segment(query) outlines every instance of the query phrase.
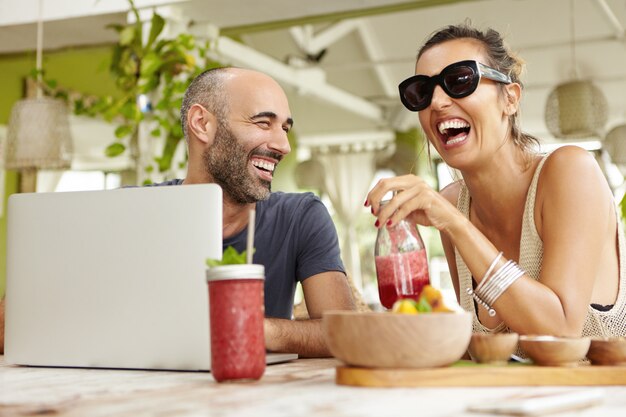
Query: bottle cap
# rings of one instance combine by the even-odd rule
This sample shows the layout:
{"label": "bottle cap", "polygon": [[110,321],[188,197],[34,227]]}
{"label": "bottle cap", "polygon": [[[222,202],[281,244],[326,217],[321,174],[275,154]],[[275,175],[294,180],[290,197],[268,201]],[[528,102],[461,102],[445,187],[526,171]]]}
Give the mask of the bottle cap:
{"label": "bottle cap", "polygon": [[206,271],[206,278],[207,282],[224,280],[247,279],[265,279],[265,270],[263,265],[257,264],[237,264],[233,265],[222,265],[211,267]]}

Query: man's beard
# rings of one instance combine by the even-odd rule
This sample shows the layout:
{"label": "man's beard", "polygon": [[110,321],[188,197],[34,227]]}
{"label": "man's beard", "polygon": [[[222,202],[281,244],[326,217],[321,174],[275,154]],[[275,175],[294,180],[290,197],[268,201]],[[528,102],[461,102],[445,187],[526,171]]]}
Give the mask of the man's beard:
{"label": "man's beard", "polygon": [[[214,143],[204,151],[203,156],[206,171],[212,177],[214,182],[221,186],[223,193],[238,204],[248,204],[269,198],[271,190],[271,182],[252,175],[249,171],[249,164],[250,154],[247,153],[242,144],[226,125],[220,121],[217,126]],[[252,150],[251,154],[262,155],[268,155],[268,152]],[[281,155],[270,154],[273,158],[280,159]]]}

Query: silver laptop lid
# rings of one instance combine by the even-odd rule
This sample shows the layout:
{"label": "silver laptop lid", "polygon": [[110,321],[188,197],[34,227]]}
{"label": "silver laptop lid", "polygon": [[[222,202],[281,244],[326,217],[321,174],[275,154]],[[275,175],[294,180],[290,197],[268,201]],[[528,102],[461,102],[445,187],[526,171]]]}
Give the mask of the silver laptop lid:
{"label": "silver laptop lid", "polygon": [[8,203],[6,323],[5,357],[9,363],[30,365],[193,370],[210,368],[209,334],[207,289],[205,281],[205,257],[220,258],[222,251],[222,194],[219,185],[204,185],[133,188],[107,191],[25,194],[11,196]]}

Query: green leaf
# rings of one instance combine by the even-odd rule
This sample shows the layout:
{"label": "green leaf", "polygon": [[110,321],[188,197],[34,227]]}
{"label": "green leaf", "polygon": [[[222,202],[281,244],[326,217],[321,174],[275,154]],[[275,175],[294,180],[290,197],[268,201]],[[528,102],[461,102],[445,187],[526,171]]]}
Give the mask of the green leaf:
{"label": "green leaf", "polygon": [[117,139],[118,138],[122,138],[129,135],[133,130],[133,126],[129,125],[122,125],[116,128],[114,133]]}
{"label": "green leaf", "polygon": [[626,196],[625,194],[620,203],[621,213],[622,219],[626,220]]}
{"label": "green leaf", "polygon": [[119,44],[125,46],[131,45],[135,39],[137,33],[136,28],[134,25],[132,26],[128,26],[124,28],[120,31],[120,37]]}
{"label": "green leaf", "polygon": [[126,118],[130,120],[137,120],[138,113],[140,113],[134,100],[132,101],[129,100],[123,104],[119,110],[119,113]]}
{"label": "green leaf", "polygon": [[169,101],[165,100],[159,100],[159,101],[155,107],[156,110],[164,110],[168,109],[170,105]]}
{"label": "green leaf", "polygon": [[181,125],[177,123],[172,126],[171,135],[177,138],[182,138],[183,136],[182,126]]}
{"label": "green leaf", "polygon": [[46,80],[45,83],[46,86],[51,89],[55,89],[57,86],[57,81],[55,80]]}
{"label": "green leaf", "polygon": [[151,27],[148,40],[147,42],[146,49],[148,49],[156,39],[163,29],[165,24],[165,20],[161,16],[156,13],[154,13],[151,20]]}
{"label": "green leaf", "polygon": [[123,30],[125,26],[120,24],[109,24],[105,26],[106,29],[110,29],[114,30],[119,33]]}
{"label": "green leaf", "polygon": [[121,65],[121,61],[122,57],[123,49],[120,45],[116,44],[112,49],[111,61],[109,67],[111,74],[116,75],[120,74],[120,70],[119,69]]}
{"label": "green leaf", "polygon": [[56,98],[64,101],[68,101],[69,99],[68,93],[65,91],[57,91],[54,96]]}
{"label": "green leaf", "polygon": [[74,107],[73,109],[74,113],[79,115],[85,112],[86,112],[86,107],[83,99],[81,98],[77,98],[79,99],[74,100]]}
{"label": "green leaf", "polygon": [[172,107],[176,108],[180,108],[182,105],[183,98],[181,97],[177,99],[172,101]]}
{"label": "green leaf", "polygon": [[36,79],[41,74],[43,74],[42,70],[36,69],[38,68],[32,68],[29,74],[31,78]]}
{"label": "green leaf", "polygon": [[141,67],[141,73],[140,71],[141,76],[147,78],[151,76],[157,72],[163,63],[162,59],[154,52],[149,52],[143,57]]}
{"label": "green leaf", "polygon": [[170,129],[171,124],[170,121],[164,118],[160,118],[162,119],[159,119],[159,125],[168,132]]}
{"label": "green leaf", "polygon": [[164,172],[170,169],[172,161],[174,155],[179,142],[181,138],[173,135],[172,136],[171,131],[165,142],[161,157],[156,159],[159,166],[159,172]]}
{"label": "green leaf", "polygon": [[140,19],[136,19],[138,20],[134,23],[135,31],[135,37],[131,46],[134,52],[140,59],[144,54],[144,50],[142,42],[143,42],[143,23]]}
{"label": "green leaf", "polygon": [[427,313],[432,311],[432,307],[431,306],[428,302],[425,297],[420,297],[416,305],[417,310],[421,313]]}
{"label": "green leaf", "polygon": [[186,34],[179,34],[177,38],[177,42],[187,49],[193,49],[195,45],[195,39],[192,35]]}
{"label": "green leaf", "polygon": [[154,137],[160,137],[161,133],[161,130],[158,128],[154,128],[150,133],[151,136]]}
{"label": "green leaf", "polygon": [[124,152],[126,148],[124,144],[117,142],[116,143],[110,144],[105,150],[105,155],[108,157],[114,157],[118,156]]}
{"label": "green leaf", "polygon": [[144,171],[147,173],[152,173],[154,171],[154,167],[151,165],[147,165],[144,167]]}
{"label": "green leaf", "polygon": [[141,77],[138,82],[138,93],[145,94],[156,90],[159,84],[159,79],[158,74],[148,76],[148,79],[144,76]]}
{"label": "green leaf", "polygon": [[206,259],[206,263],[208,267],[223,265],[245,264],[247,260],[247,255],[245,250],[240,253],[232,246],[228,246],[223,253],[222,259],[218,260],[209,258]]}

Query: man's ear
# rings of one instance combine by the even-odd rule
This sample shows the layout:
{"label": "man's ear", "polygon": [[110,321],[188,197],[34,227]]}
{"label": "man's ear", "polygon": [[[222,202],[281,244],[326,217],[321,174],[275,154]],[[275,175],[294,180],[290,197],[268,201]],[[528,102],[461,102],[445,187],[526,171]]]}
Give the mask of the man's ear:
{"label": "man's ear", "polygon": [[191,106],[187,114],[188,130],[195,137],[205,144],[212,144],[217,126],[217,119],[214,114],[210,112],[201,105],[196,103]]}
{"label": "man's ear", "polygon": [[511,83],[506,85],[505,86],[505,113],[509,116],[513,115],[518,112],[519,107],[519,103],[521,96],[521,86],[517,83]]}

